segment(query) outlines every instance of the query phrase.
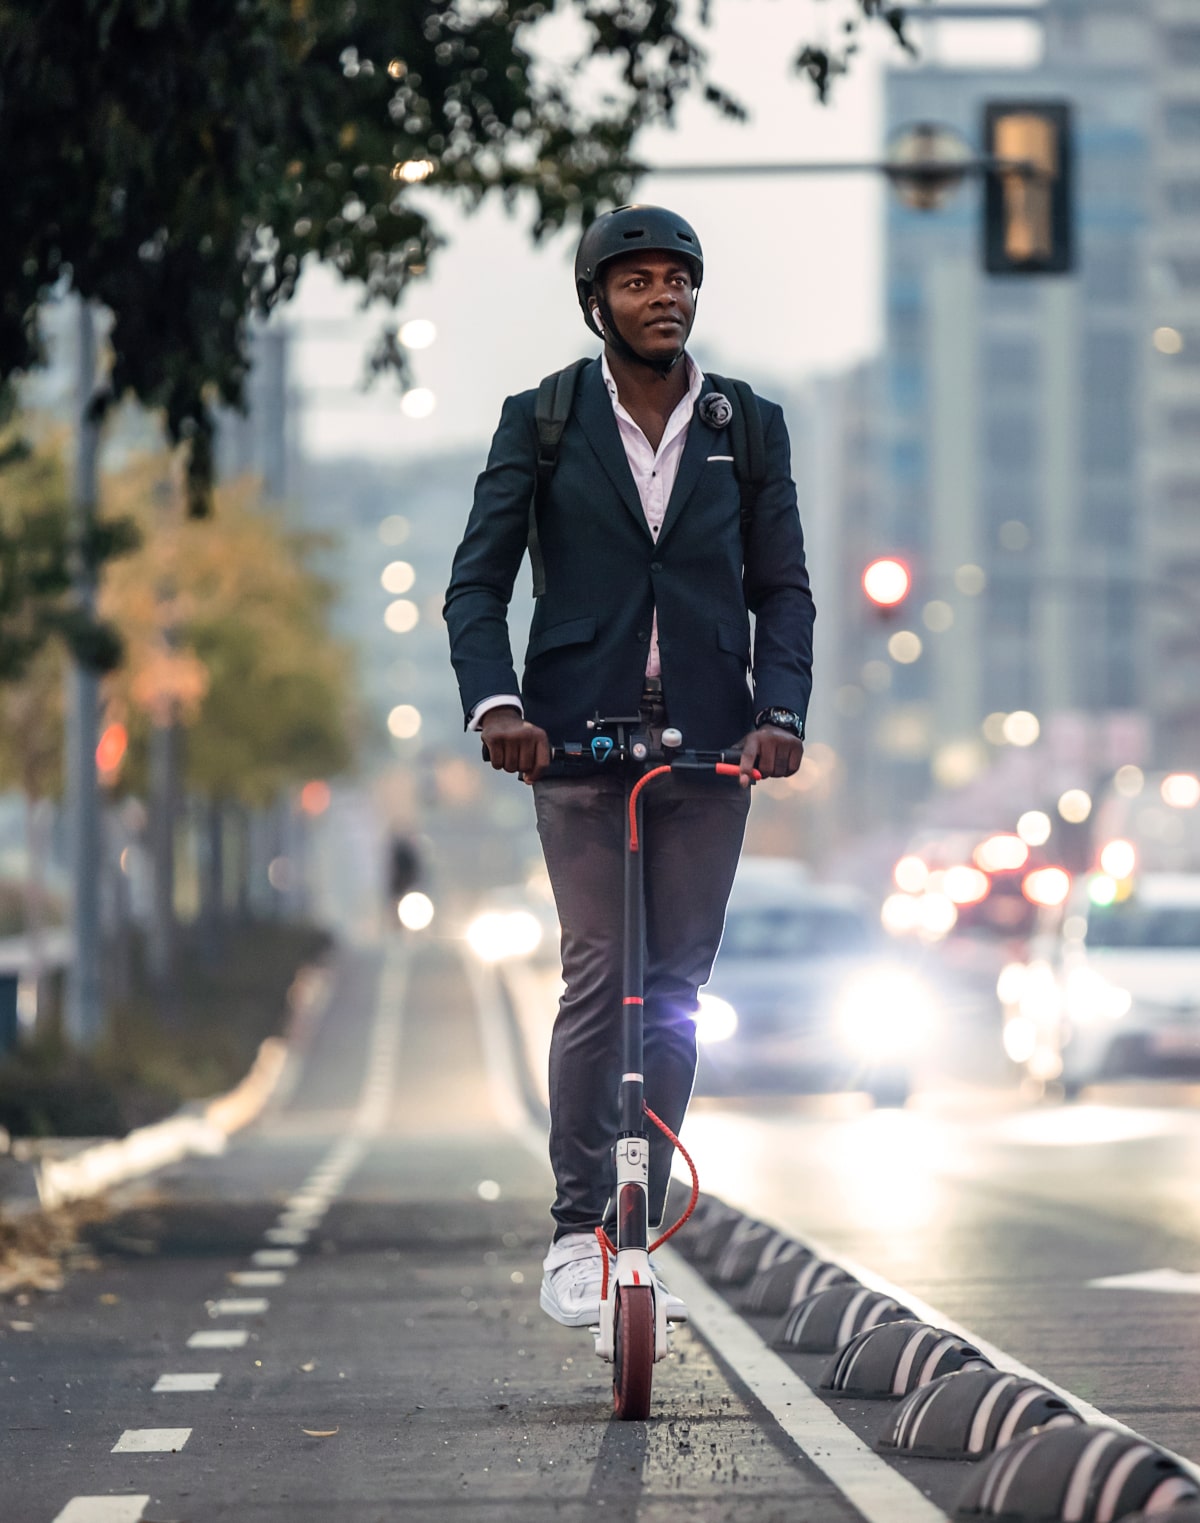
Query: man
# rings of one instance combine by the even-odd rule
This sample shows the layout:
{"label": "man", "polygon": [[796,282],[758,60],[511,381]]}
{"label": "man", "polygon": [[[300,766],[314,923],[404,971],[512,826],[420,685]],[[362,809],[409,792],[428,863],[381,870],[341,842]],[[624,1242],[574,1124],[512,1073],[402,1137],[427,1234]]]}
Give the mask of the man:
{"label": "man", "polygon": [[[576,291],[590,330],[604,339],[604,355],[582,369],[548,490],[539,494],[537,528],[545,575],[518,684],[505,617],[527,540],[538,448],[534,390],[507,399],[452,572],[444,611],[467,724],[480,732],[491,764],[532,784],[538,829],[562,928],[563,992],[550,1050],[551,1159],[557,1183],[554,1237],[544,1263],[542,1308],[565,1326],[597,1324],[603,1265],[595,1231],[611,1210],[620,1056],[624,824],[622,779],[603,772],[568,776],[549,766],[551,745],[585,739],[589,717],[640,713],[651,726],[673,725],[689,749],[742,748],[741,788],[675,775],[648,791],[643,805],[646,918],[644,1089],[646,1104],[678,1133],[697,1065],[694,1009],[717,950],[748,811],[751,773],[787,777],[800,767],[811,676],[813,610],[783,417],[777,405],[758,399],[767,463],[744,537],[728,422],[729,407],[686,353],[704,266],[699,240],[684,219],[660,207],[626,206],[601,216],[583,234],[576,260]],[[671,1144],[651,1127],[650,1220],[661,1219],[669,1179]],[[667,1295],[668,1317],[687,1315],[680,1301]],[[748,610],[756,617],[753,661]]]}

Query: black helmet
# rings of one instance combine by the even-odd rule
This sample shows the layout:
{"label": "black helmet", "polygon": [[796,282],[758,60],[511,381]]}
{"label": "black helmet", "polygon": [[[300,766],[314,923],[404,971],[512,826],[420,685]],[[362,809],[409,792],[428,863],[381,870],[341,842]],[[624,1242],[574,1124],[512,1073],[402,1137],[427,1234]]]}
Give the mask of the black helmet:
{"label": "black helmet", "polygon": [[699,289],[703,276],[703,256],[699,240],[694,230],[681,216],[665,208],[645,205],[627,205],[602,214],[591,223],[581,238],[575,259],[575,280],[579,302],[589,329],[596,333],[589,305],[597,275],[605,262],[621,254],[639,249],[685,254],[693,269],[695,289]]}

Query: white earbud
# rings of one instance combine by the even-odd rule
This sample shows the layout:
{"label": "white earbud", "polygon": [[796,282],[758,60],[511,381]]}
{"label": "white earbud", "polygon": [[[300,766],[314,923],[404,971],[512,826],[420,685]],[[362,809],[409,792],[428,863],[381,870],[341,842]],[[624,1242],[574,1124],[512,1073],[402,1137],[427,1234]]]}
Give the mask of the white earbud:
{"label": "white earbud", "polygon": [[603,336],[604,332],[604,325],[598,307],[593,307],[592,312],[593,322],[598,332]]}

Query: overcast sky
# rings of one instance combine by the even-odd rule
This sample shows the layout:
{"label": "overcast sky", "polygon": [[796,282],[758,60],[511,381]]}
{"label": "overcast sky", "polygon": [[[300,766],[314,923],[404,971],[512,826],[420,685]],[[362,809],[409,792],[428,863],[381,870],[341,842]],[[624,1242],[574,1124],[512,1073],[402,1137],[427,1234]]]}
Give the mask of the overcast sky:
{"label": "overcast sky", "polygon": [[[307,273],[285,319],[293,329],[293,379],[304,448],[312,454],[367,454],[394,458],[454,446],[482,449],[494,429],[503,396],[536,384],[542,375],[599,346],[587,334],[572,291],[573,234],[534,250],[527,235],[528,215],[510,217],[497,205],[466,219],[431,194],[428,203],[438,226],[451,238],[429,279],[413,287],[398,316],[432,320],[438,340],[415,357],[418,384],[433,391],[437,405],[426,419],[405,418],[390,384],[366,396],[358,389],[365,355],[385,318],[359,314],[356,291],[320,266]],[[880,344],[883,186],[877,175],[857,174],[691,179],[663,174],[642,181],[637,199],[672,206],[694,223],[705,251],[706,273],[693,340],[715,366],[750,379],[770,394],[772,382],[849,367]],[[864,28],[864,49],[849,77],[838,81],[829,106],[816,105],[810,85],[789,70],[805,12],[819,18],[808,39],[833,26],[838,8],[789,0],[719,0],[708,44],[715,77],[754,108],[751,122],[738,126],[691,102],[682,109],[676,131],[648,134],[639,147],[646,163],[869,160],[882,154],[882,70],[903,58],[882,27]],[[1013,63],[1029,59],[1029,28],[942,24],[937,33],[943,58],[987,57],[994,65],[1010,47]]]}

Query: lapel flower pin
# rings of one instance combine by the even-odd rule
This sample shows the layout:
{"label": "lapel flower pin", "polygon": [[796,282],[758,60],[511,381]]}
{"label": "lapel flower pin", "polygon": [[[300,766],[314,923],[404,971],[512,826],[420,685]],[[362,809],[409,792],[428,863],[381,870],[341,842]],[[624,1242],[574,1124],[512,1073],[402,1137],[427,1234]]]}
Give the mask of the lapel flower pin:
{"label": "lapel flower pin", "polygon": [[714,430],[722,429],[730,423],[733,410],[728,398],[720,392],[710,392],[699,399],[698,410],[701,421]]}

